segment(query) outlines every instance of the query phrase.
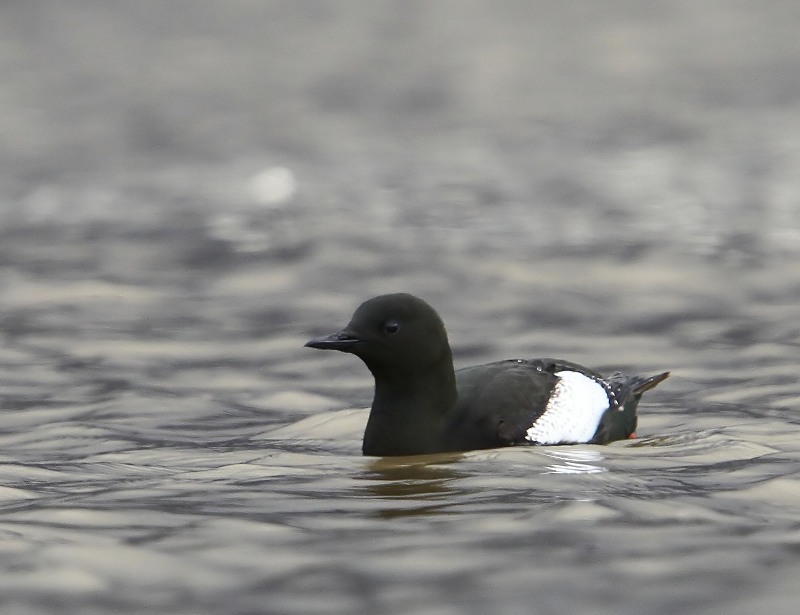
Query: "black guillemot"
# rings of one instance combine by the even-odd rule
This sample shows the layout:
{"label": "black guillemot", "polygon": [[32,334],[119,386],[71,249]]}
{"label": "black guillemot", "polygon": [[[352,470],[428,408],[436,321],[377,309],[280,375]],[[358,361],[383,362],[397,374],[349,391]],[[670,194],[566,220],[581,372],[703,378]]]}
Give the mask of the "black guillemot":
{"label": "black guillemot", "polygon": [[356,355],[365,363],[375,379],[374,397],[363,440],[362,454],[372,456],[401,456],[534,444],[547,445],[584,443],[599,444],[634,437],[637,421],[636,409],[642,395],[670,376],[668,371],[649,377],[629,376],[616,372],[608,377],[572,362],[551,358],[505,360],[455,370],[444,324],[435,310],[423,300],[410,294],[397,293],[371,298],[358,307],[348,325],[339,332],[307,342],[307,347],[336,350]]}

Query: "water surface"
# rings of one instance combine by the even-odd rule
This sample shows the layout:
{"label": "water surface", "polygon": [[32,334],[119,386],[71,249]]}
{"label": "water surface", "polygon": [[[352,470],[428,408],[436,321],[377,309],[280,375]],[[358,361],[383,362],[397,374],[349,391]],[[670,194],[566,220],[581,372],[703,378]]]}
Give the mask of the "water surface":
{"label": "water surface", "polygon": [[[601,9],[545,5],[319,5],[299,3],[148,5],[74,3],[60,7],[11,2],[0,9],[5,78],[0,86],[0,162],[7,171],[0,185],[0,588],[3,613],[709,613],[796,612],[800,566],[800,387],[797,376],[800,341],[800,208],[796,5],[776,1],[768,11],[717,3],[666,6],[613,1]],[[560,356],[606,371],[673,372],[640,406],[639,439],[605,446],[532,447],[397,459],[363,458],[359,445],[373,386],[366,368],[353,357],[304,349],[307,338],[340,328],[363,298],[399,289],[425,296],[444,316],[458,366],[512,357]]]}

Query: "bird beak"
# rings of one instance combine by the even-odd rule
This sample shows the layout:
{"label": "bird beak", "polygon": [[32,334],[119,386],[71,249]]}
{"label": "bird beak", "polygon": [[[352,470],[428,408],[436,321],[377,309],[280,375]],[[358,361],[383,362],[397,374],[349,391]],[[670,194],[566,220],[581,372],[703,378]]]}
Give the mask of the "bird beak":
{"label": "bird beak", "polygon": [[362,341],[345,331],[341,331],[327,336],[313,339],[306,342],[305,347],[320,349],[329,349],[347,352],[351,350]]}

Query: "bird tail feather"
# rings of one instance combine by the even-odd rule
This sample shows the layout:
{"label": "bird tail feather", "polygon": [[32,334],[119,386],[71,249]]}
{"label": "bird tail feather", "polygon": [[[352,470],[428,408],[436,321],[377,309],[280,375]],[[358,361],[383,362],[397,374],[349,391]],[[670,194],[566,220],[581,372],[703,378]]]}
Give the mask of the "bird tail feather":
{"label": "bird tail feather", "polygon": [[653,388],[666,379],[671,373],[667,371],[644,379],[640,382],[636,383],[632,390],[633,395],[639,396]]}

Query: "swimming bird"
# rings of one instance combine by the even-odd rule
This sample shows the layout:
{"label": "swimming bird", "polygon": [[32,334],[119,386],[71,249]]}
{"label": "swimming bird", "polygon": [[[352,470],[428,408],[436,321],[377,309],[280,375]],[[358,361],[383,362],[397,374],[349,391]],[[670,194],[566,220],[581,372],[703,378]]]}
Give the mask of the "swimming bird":
{"label": "swimming bird", "polygon": [[548,358],[504,360],[455,370],[445,326],[437,312],[425,301],[410,294],[398,293],[372,297],[357,308],[347,326],[338,332],[306,342],[307,347],[355,354],[365,363],[375,379],[374,397],[363,439],[362,454],[369,456],[399,456],[495,448],[528,444],[551,445],[577,443],[602,444],[634,436],[637,423],[636,410],[642,394],[669,377],[668,371],[647,378],[616,373],[606,378],[595,371],[569,361]]}

